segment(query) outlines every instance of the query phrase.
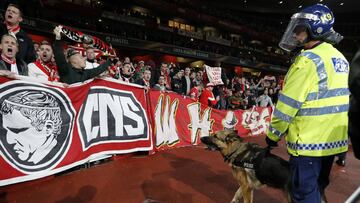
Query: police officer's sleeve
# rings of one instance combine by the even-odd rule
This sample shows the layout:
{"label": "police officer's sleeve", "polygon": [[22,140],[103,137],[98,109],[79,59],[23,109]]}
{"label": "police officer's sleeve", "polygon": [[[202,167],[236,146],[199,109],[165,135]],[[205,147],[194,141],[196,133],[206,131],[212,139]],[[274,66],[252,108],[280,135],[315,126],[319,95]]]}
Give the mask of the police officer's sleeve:
{"label": "police officer's sleeve", "polygon": [[275,141],[279,141],[286,133],[290,124],[297,113],[301,107],[307,96],[310,90],[311,83],[317,81],[316,68],[314,63],[310,60],[303,56],[299,56],[291,67],[285,79],[285,83],[282,91],[280,92],[278,102],[276,105],[270,125],[267,131],[267,135],[271,140]]}

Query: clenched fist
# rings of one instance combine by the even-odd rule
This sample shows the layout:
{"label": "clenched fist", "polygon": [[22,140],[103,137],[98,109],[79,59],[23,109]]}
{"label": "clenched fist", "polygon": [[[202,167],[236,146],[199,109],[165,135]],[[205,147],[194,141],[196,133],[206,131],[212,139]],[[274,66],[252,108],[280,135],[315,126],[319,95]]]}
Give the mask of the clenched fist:
{"label": "clenched fist", "polygon": [[56,40],[61,40],[61,34],[62,26],[59,25],[55,27],[53,31],[53,32],[55,35]]}

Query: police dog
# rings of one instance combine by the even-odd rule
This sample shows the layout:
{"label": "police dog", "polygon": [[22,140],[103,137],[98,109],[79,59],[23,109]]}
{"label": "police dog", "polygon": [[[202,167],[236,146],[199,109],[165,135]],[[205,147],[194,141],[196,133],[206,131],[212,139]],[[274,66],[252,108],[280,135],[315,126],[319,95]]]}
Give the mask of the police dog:
{"label": "police dog", "polygon": [[265,184],[271,187],[283,190],[287,198],[288,202],[292,202],[289,194],[290,180],[290,176],[289,163],[281,158],[270,153],[269,149],[263,148],[256,144],[243,142],[242,138],[238,136],[237,131],[231,130],[222,130],[224,131],[219,131],[207,137],[202,137],[200,141],[206,145],[208,149],[220,151],[223,157],[225,162],[229,163],[232,169],[232,173],[234,177],[240,185],[231,202],[232,203],[239,202],[242,197],[246,203],[251,203],[253,199],[253,190],[256,189]]}

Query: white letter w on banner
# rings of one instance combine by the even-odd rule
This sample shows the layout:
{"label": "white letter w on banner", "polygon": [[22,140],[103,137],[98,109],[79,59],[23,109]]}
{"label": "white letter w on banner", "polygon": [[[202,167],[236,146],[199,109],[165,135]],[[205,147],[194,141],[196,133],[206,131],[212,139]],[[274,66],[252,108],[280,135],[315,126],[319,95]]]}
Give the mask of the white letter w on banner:
{"label": "white letter w on banner", "polygon": [[179,140],[179,139],[176,128],[175,118],[178,105],[179,101],[176,99],[170,104],[170,98],[171,97],[167,96],[164,102],[165,104],[163,105],[164,96],[162,94],[159,98],[157,106],[155,110],[155,126],[156,146],[159,147],[165,144],[172,145],[176,144]]}

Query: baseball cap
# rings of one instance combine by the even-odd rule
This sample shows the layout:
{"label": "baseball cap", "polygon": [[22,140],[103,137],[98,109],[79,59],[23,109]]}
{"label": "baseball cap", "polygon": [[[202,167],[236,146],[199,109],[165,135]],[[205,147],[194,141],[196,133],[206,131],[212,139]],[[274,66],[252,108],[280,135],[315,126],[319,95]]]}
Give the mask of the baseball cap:
{"label": "baseball cap", "polygon": [[68,49],[66,57],[69,58],[74,55],[77,54],[79,54],[79,52],[74,49],[70,48],[71,49]]}
{"label": "baseball cap", "polygon": [[207,83],[206,87],[210,87],[210,86],[214,87],[214,84],[212,82],[208,82],[210,83]]}

